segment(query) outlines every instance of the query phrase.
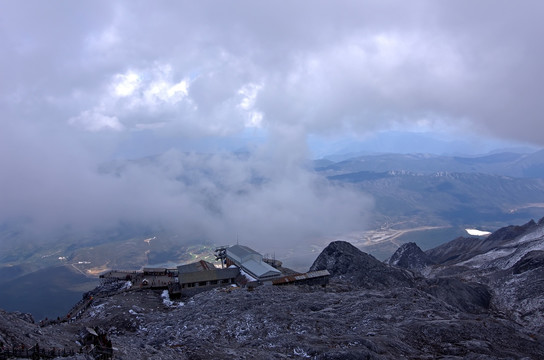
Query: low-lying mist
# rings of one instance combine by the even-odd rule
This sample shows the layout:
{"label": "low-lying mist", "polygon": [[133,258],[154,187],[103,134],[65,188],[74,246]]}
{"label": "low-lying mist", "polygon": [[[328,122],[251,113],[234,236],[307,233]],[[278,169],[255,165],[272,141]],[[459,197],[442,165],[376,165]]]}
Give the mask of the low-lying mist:
{"label": "low-lying mist", "polygon": [[[14,227],[26,242],[51,242],[68,235],[76,242],[87,233],[100,231],[106,234],[120,225],[144,229],[154,229],[176,235],[181,243],[230,244],[238,241],[264,251],[282,253],[297,246],[345,232],[364,228],[368,212],[373,204],[369,197],[352,188],[335,184],[314,173],[301,151],[280,144],[267,144],[242,153],[225,152],[210,154],[170,150],[162,154],[138,159],[101,162],[92,160],[92,156],[76,156],[56,150],[53,143],[49,149],[42,143],[19,153],[17,162],[6,162],[14,176],[3,184],[3,206],[0,212],[5,228]],[[43,152],[49,152],[49,158],[39,157]],[[9,242],[9,236],[4,236],[2,242]],[[21,145],[14,148],[23,150]]]}

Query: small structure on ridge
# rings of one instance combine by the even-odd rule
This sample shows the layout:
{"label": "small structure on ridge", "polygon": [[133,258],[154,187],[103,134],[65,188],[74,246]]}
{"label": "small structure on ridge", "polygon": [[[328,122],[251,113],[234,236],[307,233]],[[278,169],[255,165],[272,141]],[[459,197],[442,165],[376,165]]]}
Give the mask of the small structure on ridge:
{"label": "small structure on ridge", "polygon": [[282,276],[281,271],[275,268],[263,261],[263,256],[254,250],[246,246],[240,245],[234,245],[226,248],[226,262],[227,266],[234,265],[238,267],[244,272],[258,281],[270,280]]}

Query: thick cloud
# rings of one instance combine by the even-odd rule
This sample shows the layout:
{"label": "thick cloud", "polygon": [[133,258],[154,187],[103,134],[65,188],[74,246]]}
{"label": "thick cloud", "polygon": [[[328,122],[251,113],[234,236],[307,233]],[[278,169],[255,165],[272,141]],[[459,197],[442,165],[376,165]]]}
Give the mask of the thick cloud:
{"label": "thick cloud", "polygon": [[1,135],[0,158],[3,165],[0,217],[8,229],[16,223],[27,239],[54,239],[59,234],[84,234],[91,231],[112,229],[121,224],[142,226],[179,235],[183,241],[193,242],[232,243],[237,235],[244,242],[266,244],[265,249],[278,250],[302,241],[314,241],[326,235],[332,235],[364,227],[372,201],[366,196],[349,189],[335,186],[305,169],[299,154],[295,151],[281,155],[276,148],[263,147],[250,154],[235,155],[228,153],[205,155],[172,150],[160,155],[132,161],[117,161],[101,164],[95,163],[92,154],[81,152],[80,146],[64,147],[72,141],[50,133],[33,132],[28,130],[15,141]]}
{"label": "thick cloud", "polygon": [[[0,4],[0,43],[2,47],[0,93],[1,222],[25,218],[37,228],[71,226],[89,227],[122,221],[163,222],[193,234],[204,233],[215,241],[226,233],[243,233],[264,238],[317,237],[360,226],[368,200],[360,194],[325,183],[305,169],[307,135],[360,134],[391,128],[459,129],[543,145],[542,93],[543,29],[539,17],[543,9],[541,2],[482,1],[478,2],[394,1],[305,1],[290,3],[228,2],[62,1],[53,2],[25,1]],[[136,157],[165,153],[149,164],[131,163],[117,176],[97,170],[116,157]],[[224,153],[202,159],[178,150],[215,150],[225,145],[227,149],[250,147],[254,150],[244,160]],[[259,134],[256,146],[250,134]]]}
{"label": "thick cloud", "polygon": [[88,130],[131,130],[166,127],[182,135],[225,135],[239,132],[248,124],[272,127],[281,122],[302,124],[307,132],[355,131],[365,132],[399,123],[412,123],[425,119],[433,123],[461,122],[470,128],[482,128],[494,135],[542,143],[535,128],[542,106],[539,97],[542,81],[540,66],[543,55],[541,40],[543,30],[538,18],[542,5],[536,1],[515,4],[499,1],[437,3],[430,1],[418,1],[407,4],[385,1],[328,3],[312,1],[285,5],[242,2],[235,4],[208,2],[191,3],[103,2],[58,2],[54,5],[36,2],[2,4],[2,43],[9,56],[3,57],[2,99],[10,104],[37,107],[48,115],[62,115],[57,119]]}

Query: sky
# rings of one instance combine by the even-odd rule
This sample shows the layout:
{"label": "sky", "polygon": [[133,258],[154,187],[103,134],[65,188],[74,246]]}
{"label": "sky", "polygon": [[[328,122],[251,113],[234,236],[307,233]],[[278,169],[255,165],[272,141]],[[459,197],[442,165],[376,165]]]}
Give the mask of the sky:
{"label": "sky", "polygon": [[490,144],[544,146],[543,94],[544,26],[540,18],[544,5],[539,1],[305,1],[278,2],[160,1],[0,1],[0,129],[0,224],[17,224],[34,237],[53,237],[61,229],[79,231],[111,226],[120,222],[151,223],[176,231],[186,238],[203,238],[219,244],[237,236],[286,247],[289,243],[364,228],[372,207],[371,197],[323,181],[307,169],[307,159],[341,148],[344,142],[367,142],[389,132],[426,135],[448,140],[467,138],[473,152],[490,151]]}

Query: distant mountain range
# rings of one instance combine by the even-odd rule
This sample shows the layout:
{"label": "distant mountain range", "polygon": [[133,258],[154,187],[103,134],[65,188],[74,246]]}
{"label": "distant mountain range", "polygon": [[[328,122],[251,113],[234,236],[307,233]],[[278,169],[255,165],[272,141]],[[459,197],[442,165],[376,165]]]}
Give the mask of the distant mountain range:
{"label": "distant mountain range", "polygon": [[503,152],[530,153],[539,150],[539,148],[525,144],[483,137],[477,134],[471,133],[456,136],[451,134],[432,132],[388,131],[374,133],[363,138],[344,138],[335,140],[315,137],[309,137],[309,147],[316,158],[325,158],[336,162],[364,155],[383,153],[403,154],[424,153],[447,155],[472,155]]}
{"label": "distant mountain range", "polygon": [[488,226],[492,230],[507,224],[520,222],[527,218],[540,217],[544,211],[544,150],[529,154],[500,153],[477,157],[457,157],[420,154],[388,154],[357,157],[343,161],[318,160],[313,163],[315,171],[332,181],[354,187],[370,195],[375,199],[374,220],[372,227],[376,227],[385,222],[423,224]]}
{"label": "distant mountain range", "polygon": [[341,175],[346,173],[403,171],[424,174],[430,174],[439,172],[460,173],[481,173],[485,174],[527,178],[544,178],[544,149],[534,153],[524,154],[509,152],[492,154],[481,156],[444,156],[428,154],[388,154],[360,156],[337,162],[326,159],[316,160],[313,165],[317,171],[328,176]]}

